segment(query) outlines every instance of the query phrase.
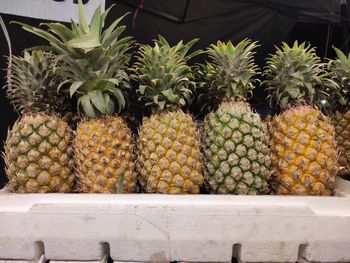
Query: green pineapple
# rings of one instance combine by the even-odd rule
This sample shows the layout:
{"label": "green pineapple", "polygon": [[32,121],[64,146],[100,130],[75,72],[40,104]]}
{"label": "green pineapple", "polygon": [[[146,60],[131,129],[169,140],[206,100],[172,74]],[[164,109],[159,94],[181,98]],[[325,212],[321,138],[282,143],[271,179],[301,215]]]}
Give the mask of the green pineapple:
{"label": "green pineapple", "polygon": [[30,53],[25,51],[23,57],[12,56],[9,60],[9,69],[6,89],[8,97],[17,110],[23,114],[9,132],[6,140],[4,157],[6,166],[6,171],[12,191],[23,193],[50,192],[71,192],[75,183],[72,141],[73,137],[72,131],[66,122],[60,117],[60,113],[65,111],[69,106],[65,96],[57,93],[57,87],[60,80],[55,74],[56,66],[55,57],[51,54],[40,51],[34,51]]}
{"label": "green pineapple", "polygon": [[254,62],[254,50],[257,46],[256,42],[245,39],[234,46],[231,42],[223,43],[219,40],[216,45],[212,45],[207,49],[211,61],[197,68],[197,77],[200,87],[205,87],[208,91],[201,96],[208,96],[212,102],[221,102],[216,110],[208,114],[204,121],[203,147],[205,164],[205,178],[211,193],[228,194],[265,194],[269,192],[268,182],[270,175],[270,161],[268,145],[268,138],[265,125],[258,114],[253,112],[246,100],[252,93],[256,81],[255,77],[259,71]]}
{"label": "green pineapple", "polygon": [[144,190],[149,193],[160,193],[175,194],[198,193],[203,182],[202,169],[202,156],[200,150],[200,137],[197,125],[189,114],[180,109],[191,101],[191,91],[190,87],[193,76],[190,68],[186,62],[198,52],[187,55],[189,50],[196,40],[186,43],[180,42],[172,47],[161,35],[153,46],[147,45],[141,45],[137,61],[134,68],[134,79],[139,82],[139,93],[141,101],[153,109],[152,117],[144,117],[143,122],[139,130],[139,137],[137,143],[138,154],[137,167],[140,176],[139,180]]}

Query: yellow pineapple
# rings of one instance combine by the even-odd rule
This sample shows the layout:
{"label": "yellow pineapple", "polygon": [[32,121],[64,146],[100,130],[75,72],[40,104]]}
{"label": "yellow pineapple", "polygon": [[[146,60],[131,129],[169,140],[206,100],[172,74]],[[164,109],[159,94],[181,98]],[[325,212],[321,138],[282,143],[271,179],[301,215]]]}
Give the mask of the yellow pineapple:
{"label": "yellow pineapple", "polygon": [[97,8],[90,23],[86,19],[84,8],[81,0],[79,0],[79,25],[72,20],[70,29],[59,23],[50,23],[45,25],[50,29],[49,32],[23,24],[23,28],[49,41],[54,52],[59,55],[60,65],[57,71],[64,80],[58,87],[76,98],[78,111],[83,112],[85,117],[77,126],[75,145],[75,153],[77,180],[77,190],[81,192],[108,193],[120,193],[136,191],[137,178],[134,167],[135,158],[133,138],[130,130],[123,119],[115,113],[121,111],[125,105],[125,89],[130,88],[129,79],[126,71],[130,57],[129,50],[132,43],[131,37],[119,38],[126,26],[117,26],[122,18],[117,20],[104,30],[104,23],[110,8],[102,13],[100,7]]}
{"label": "yellow pineapple", "polygon": [[265,74],[268,79],[264,82],[268,87],[270,104],[279,114],[270,120],[270,141],[273,177],[271,182],[273,190],[278,194],[313,195],[332,195],[335,185],[335,179],[338,169],[338,158],[335,137],[335,132],[330,120],[316,106],[323,94],[321,88],[326,85],[332,87],[331,83],[314,49],[304,43],[300,45],[296,41],[292,47],[285,43],[272,55],[268,59]]}
{"label": "yellow pineapple", "polygon": [[10,57],[7,91],[7,95],[17,110],[23,114],[16,122],[9,132],[6,140],[4,157],[6,166],[6,170],[10,183],[10,187],[14,192],[27,193],[71,192],[75,183],[72,141],[73,133],[69,126],[58,114],[69,108],[65,96],[57,93],[58,79],[54,72],[56,68],[55,58],[51,54],[40,51],[25,52],[23,57],[14,56]]}
{"label": "yellow pineapple", "polygon": [[137,178],[134,167],[135,155],[133,151],[134,147],[133,137],[123,118],[114,115],[92,119],[87,119],[79,123],[77,129],[77,134],[75,142],[76,150],[76,160],[78,183],[78,191],[85,192],[114,193],[128,193],[136,191],[136,182]]}
{"label": "yellow pineapple", "polygon": [[152,106],[154,111],[150,117],[145,117],[139,131],[139,137],[137,143],[138,154],[137,169],[140,175],[139,181],[146,192],[151,193],[184,194],[189,193],[198,193],[203,182],[202,167],[202,156],[200,150],[200,137],[197,125],[189,114],[180,109],[190,101],[190,82],[193,77],[190,68],[185,62],[198,53],[186,54],[196,40],[184,44],[180,42],[172,48],[164,38],[160,37],[153,46],[142,45],[139,52],[138,61],[135,65],[135,72],[134,77],[139,83],[139,89],[140,99],[145,102],[146,106]]}

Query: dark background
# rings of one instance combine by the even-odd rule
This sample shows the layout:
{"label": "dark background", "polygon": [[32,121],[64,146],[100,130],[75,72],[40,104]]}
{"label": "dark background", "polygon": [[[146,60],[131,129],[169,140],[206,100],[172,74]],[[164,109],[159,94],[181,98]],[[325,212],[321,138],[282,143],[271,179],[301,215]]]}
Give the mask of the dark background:
{"label": "dark background", "polygon": [[[162,0],[118,0],[106,0],[108,7],[114,3],[118,4],[112,10],[107,20],[107,25],[126,12],[132,12],[124,21],[127,26],[126,35],[132,35],[140,43],[149,43],[160,34],[167,38],[170,43],[175,43],[182,39],[187,41],[197,37],[201,39],[195,47],[204,49],[210,44],[220,40],[225,41],[231,39],[234,43],[248,37],[261,43],[256,57],[257,63],[262,67],[268,54],[274,50],[274,45],[278,45],[283,41],[291,43],[295,40],[304,41],[309,41],[311,45],[316,46],[318,55],[323,58],[334,56],[332,45],[342,48],[344,52],[348,52],[348,24],[346,3],[340,4],[340,0],[249,0]],[[19,21],[37,26],[44,21],[34,19],[2,14],[11,38],[13,53],[19,55],[23,49],[36,45],[45,44],[41,39],[23,30],[17,25],[8,23],[13,20]],[[12,126],[18,115],[14,111],[6,97],[3,89],[0,89],[0,151],[3,152],[3,143],[6,137],[8,128]],[[4,82],[6,63],[4,55],[8,55],[8,50],[4,35],[0,32],[0,70],[0,87],[4,86]],[[259,113],[265,114],[268,108],[265,102],[265,94],[263,90],[257,88],[252,103]],[[0,157],[0,189],[6,182],[3,161]],[[198,62],[204,58],[197,58]],[[196,107],[192,110],[196,112]]]}

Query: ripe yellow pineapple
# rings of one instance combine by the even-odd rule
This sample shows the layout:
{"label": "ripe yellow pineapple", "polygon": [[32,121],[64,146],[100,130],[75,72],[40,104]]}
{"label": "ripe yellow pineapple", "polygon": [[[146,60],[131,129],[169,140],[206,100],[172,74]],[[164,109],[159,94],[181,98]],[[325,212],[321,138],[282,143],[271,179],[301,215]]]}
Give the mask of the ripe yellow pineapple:
{"label": "ripe yellow pineapple", "polygon": [[126,26],[118,26],[121,18],[112,23],[107,29],[103,30],[106,17],[110,9],[102,13],[100,7],[97,8],[90,23],[87,21],[82,1],[79,0],[79,26],[72,20],[70,29],[61,24],[54,23],[46,24],[51,31],[46,32],[38,28],[34,28],[23,24],[23,28],[49,41],[53,49],[59,56],[61,64],[57,72],[65,79],[60,85],[61,89],[68,85],[66,92],[71,96],[76,96],[78,111],[83,112],[86,117],[78,124],[75,142],[75,151],[77,182],[77,190],[81,192],[108,193],[120,193],[136,191],[137,178],[134,167],[135,155],[133,151],[134,145],[132,135],[124,120],[114,112],[120,112],[125,105],[125,89],[130,88],[129,79],[126,71],[130,57],[128,52],[132,43],[131,37],[119,38]]}
{"label": "ripe yellow pineapple", "polygon": [[258,114],[253,112],[246,99],[252,92],[256,81],[255,77],[258,73],[258,68],[254,62],[254,50],[257,45],[246,38],[234,46],[231,42],[223,43],[219,40],[216,45],[211,45],[208,49],[210,60],[207,64],[197,68],[197,79],[200,87],[204,87],[207,91],[201,97],[205,96],[211,98],[212,102],[221,101],[217,109],[206,116],[204,123],[203,145],[205,164],[205,177],[211,193],[230,194],[265,194],[269,192],[268,180],[270,176],[270,159],[267,136],[265,125]]}
{"label": "ripe yellow pineapple", "polygon": [[77,134],[75,142],[76,150],[76,161],[78,181],[78,191],[85,192],[112,193],[128,193],[136,191],[136,184],[137,178],[134,166],[135,159],[133,138],[131,132],[123,118],[114,115],[92,119],[87,119],[79,123],[77,129]]}
{"label": "ripe yellow pineapple", "polygon": [[268,87],[270,104],[275,110],[281,112],[270,121],[270,140],[273,178],[271,182],[274,190],[277,194],[313,195],[332,195],[335,185],[335,179],[338,169],[338,158],[335,137],[335,132],[331,122],[316,106],[320,99],[325,93],[321,94],[322,85],[332,87],[331,83],[314,49],[304,43],[299,45],[296,41],[292,47],[285,43],[272,55],[268,58],[265,73],[267,79],[265,83]]}
{"label": "ripe yellow pineapple", "polygon": [[188,193],[198,193],[203,182],[202,167],[202,156],[200,150],[200,138],[197,125],[188,113],[183,112],[180,108],[190,101],[190,82],[193,76],[190,67],[186,64],[187,60],[194,56],[197,52],[187,55],[188,51],[196,40],[184,44],[180,42],[172,48],[164,38],[159,37],[154,46],[142,45],[139,52],[138,61],[135,65],[135,72],[134,77],[140,84],[139,89],[140,99],[144,101],[147,106],[152,106],[154,111],[151,117],[145,117],[139,131],[139,137],[137,143],[138,154],[137,167],[140,176],[139,180],[144,190],[149,193],[183,194]]}
{"label": "ripe yellow pineapple", "polygon": [[34,51],[30,53],[25,51],[23,57],[12,56],[9,70],[7,90],[7,95],[18,111],[24,113],[9,132],[5,144],[5,151],[4,156],[7,174],[10,181],[10,189],[16,192],[25,193],[71,192],[75,183],[72,141],[74,135],[68,124],[59,117],[59,113],[64,112],[68,105],[67,101],[64,95],[57,94],[57,87],[59,80],[54,72],[56,67],[53,55],[40,51]]}
{"label": "ripe yellow pineapple", "polygon": [[328,101],[329,107],[332,113],[331,117],[336,133],[336,138],[339,151],[339,163],[340,167],[339,172],[340,175],[346,178],[350,178],[350,96],[350,53],[347,57],[341,50],[334,48],[337,54],[337,58],[330,61],[328,65],[334,81],[339,85],[339,89],[331,93],[331,97]]}

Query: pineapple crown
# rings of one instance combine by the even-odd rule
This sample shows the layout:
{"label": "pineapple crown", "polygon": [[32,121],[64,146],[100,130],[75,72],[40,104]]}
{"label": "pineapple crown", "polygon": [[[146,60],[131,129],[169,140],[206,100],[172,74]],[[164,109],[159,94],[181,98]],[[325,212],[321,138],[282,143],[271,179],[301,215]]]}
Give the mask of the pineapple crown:
{"label": "pineapple crown", "polygon": [[57,70],[57,73],[62,76],[63,81],[57,86],[59,90],[63,87],[69,87],[64,90],[72,97],[73,95],[77,97],[78,111],[82,109],[88,117],[97,117],[101,115],[111,114],[116,111],[120,112],[125,105],[125,88],[130,88],[129,79],[126,72],[130,57],[129,50],[133,42],[131,37],[120,38],[120,36],[125,29],[125,26],[117,26],[126,14],[115,21],[107,28],[103,30],[105,20],[112,6],[103,13],[100,6],[96,9],[90,23],[88,23],[83,5],[81,0],[79,0],[79,24],[71,20],[70,29],[59,23],[49,23],[43,24],[49,27],[47,31],[21,23],[23,29],[35,34],[47,40],[50,44],[52,49],[57,55],[62,64]]}
{"label": "pineapple crown", "polygon": [[339,90],[334,90],[330,93],[330,97],[328,100],[331,107],[333,111],[347,111],[350,107],[350,52],[347,57],[340,49],[333,47],[335,51],[337,56],[335,60],[330,60],[328,64],[328,69],[330,72],[331,76],[335,83],[339,86]]}
{"label": "pineapple crown", "polygon": [[7,97],[10,99],[16,110],[22,113],[33,112],[59,113],[66,110],[69,106],[68,99],[65,95],[57,93],[57,86],[61,79],[55,74],[56,66],[57,68],[55,56],[50,53],[37,50],[32,52],[24,51],[23,57],[11,55],[8,59],[9,69],[7,80],[7,84],[5,87],[7,93]]}
{"label": "pineapple crown", "polygon": [[230,98],[235,97],[240,98],[244,98],[252,94],[252,90],[254,89],[254,85],[257,80],[255,77],[259,72],[258,66],[254,63],[254,54],[257,53],[253,50],[258,46],[257,42],[253,42],[249,39],[244,39],[234,46],[231,41],[225,43],[218,41],[216,45],[212,44],[207,50],[211,62],[207,62],[204,66],[201,67],[200,75],[202,75],[202,80],[201,85],[207,85],[215,90],[215,92],[221,93],[223,97]]}
{"label": "pineapple crown", "polygon": [[191,87],[194,85],[191,67],[186,64],[188,60],[202,52],[198,50],[188,55],[189,50],[199,39],[195,39],[185,44],[181,40],[176,46],[170,46],[166,39],[159,35],[159,39],[154,41],[154,46],[144,44],[140,46],[137,58],[138,59],[133,68],[133,79],[139,82],[138,92],[140,96],[139,99],[145,101],[145,105],[156,107],[160,109],[181,107],[191,102]]}
{"label": "pineapple crown", "polygon": [[205,88],[202,94],[199,95],[199,100],[203,110],[213,104],[217,105],[223,99],[229,99],[233,98],[244,99],[252,95],[252,91],[255,87],[255,83],[258,81],[255,77],[259,73],[259,69],[254,60],[255,50],[258,46],[257,42],[253,42],[249,39],[244,39],[234,46],[230,40],[226,44],[218,40],[217,45],[213,44],[207,49],[207,53],[211,61],[204,64],[197,65],[195,72],[198,88]]}
{"label": "pineapple crown", "polygon": [[321,101],[328,97],[328,91],[336,87],[325,70],[324,65],[318,57],[314,48],[304,42],[299,45],[296,40],[291,47],[287,43],[283,43],[281,48],[276,47],[277,51],[268,58],[264,73],[266,80],[262,83],[267,86],[268,98],[271,106],[276,109],[282,110],[292,106],[303,105],[305,104],[318,106]]}

